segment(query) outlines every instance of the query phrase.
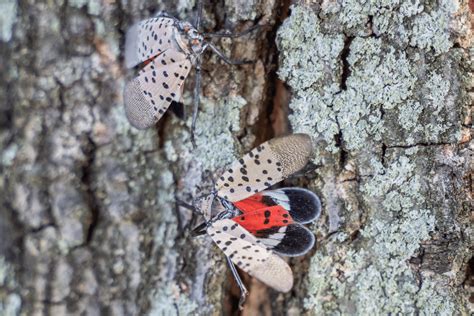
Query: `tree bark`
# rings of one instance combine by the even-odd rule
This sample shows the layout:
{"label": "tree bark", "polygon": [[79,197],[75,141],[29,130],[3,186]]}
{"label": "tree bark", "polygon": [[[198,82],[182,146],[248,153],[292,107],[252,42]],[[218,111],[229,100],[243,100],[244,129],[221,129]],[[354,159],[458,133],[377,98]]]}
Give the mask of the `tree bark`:
{"label": "tree bark", "polygon": [[131,24],[162,10],[192,22],[194,1],[99,2],[82,0],[45,2],[8,0],[0,5],[0,149],[0,203],[0,314],[11,315],[103,315],[221,315],[237,314],[239,293],[220,252],[207,237],[192,238],[189,231],[201,218],[175,205],[176,198],[188,201],[212,187],[212,180],[204,170],[219,172],[229,163],[262,141],[294,131],[308,133],[314,141],[316,170],[289,179],[282,184],[304,186],[318,193],[323,203],[323,216],[311,227],[319,243],[308,255],[289,260],[295,276],[295,286],[289,294],[278,293],[242,273],[250,292],[243,315],[398,314],[472,314],[473,261],[472,256],[472,143],[471,139],[472,55],[471,14],[468,1],[301,1],[297,4],[268,0],[204,2],[203,27],[204,31],[233,30],[241,31],[259,22],[263,27],[245,38],[214,41],[229,57],[255,60],[254,65],[228,66],[215,55],[205,54],[202,76],[203,84],[196,135],[197,149],[191,148],[190,135],[193,75],[187,81],[184,121],[169,111],[152,130],[137,131],[125,119],[122,94],[124,84],[132,75],[123,68],[124,33]]}

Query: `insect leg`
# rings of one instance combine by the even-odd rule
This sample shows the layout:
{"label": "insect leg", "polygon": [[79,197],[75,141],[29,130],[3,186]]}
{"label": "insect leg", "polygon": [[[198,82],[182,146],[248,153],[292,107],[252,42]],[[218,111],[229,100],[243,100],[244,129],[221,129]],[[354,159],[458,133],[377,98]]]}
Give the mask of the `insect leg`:
{"label": "insect leg", "polygon": [[245,302],[247,294],[248,296],[248,291],[243,283],[237,270],[231,260],[227,255],[226,259],[235,280],[240,289],[241,295],[239,301],[239,309],[241,310],[243,309],[243,305]]}
{"label": "insect leg", "polygon": [[194,206],[183,201],[177,198],[175,198],[176,204],[177,205],[185,208],[192,211],[193,212],[197,213],[201,214],[200,213]]}
{"label": "insect leg", "polygon": [[179,212],[179,207],[182,207],[186,209],[191,211],[193,215],[191,223],[195,223],[195,219],[194,214],[201,216],[203,215],[201,211],[195,206],[194,207],[194,202],[193,200],[193,205],[190,204],[181,200],[176,197],[175,198],[175,203],[177,212],[178,226],[179,230],[182,231],[183,229],[182,221],[181,216],[181,212]]}
{"label": "insect leg", "polygon": [[201,0],[197,0],[197,11],[195,23],[195,27],[198,31],[200,27],[200,24],[202,16],[202,12],[203,4]]}
{"label": "insect leg", "polygon": [[208,47],[209,47],[226,63],[230,65],[239,65],[255,63],[253,61],[245,60],[232,60],[228,58],[219,50],[211,43],[208,43]]}
{"label": "insect leg", "polygon": [[198,112],[199,108],[200,98],[201,73],[201,60],[200,56],[198,56],[196,61],[195,74],[195,84],[194,95],[193,112],[191,130],[191,141],[195,150],[196,146],[194,134],[195,129]]}
{"label": "insect leg", "polygon": [[[183,206],[183,207],[187,208],[191,205],[186,204],[186,203],[181,201],[177,199],[175,199],[175,210],[176,214],[178,231],[181,232],[183,232],[183,223],[181,213],[179,210],[179,206]],[[186,205],[183,205],[184,203]],[[182,202],[183,204],[181,204]]]}
{"label": "insect leg", "polygon": [[241,32],[236,33],[228,32],[228,31],[212,33],[205,33],[204,35],[205,37],[216,38],[228,37],[229,38],[236,38],[244,36],[261,27],[261,25],[257,24]]}

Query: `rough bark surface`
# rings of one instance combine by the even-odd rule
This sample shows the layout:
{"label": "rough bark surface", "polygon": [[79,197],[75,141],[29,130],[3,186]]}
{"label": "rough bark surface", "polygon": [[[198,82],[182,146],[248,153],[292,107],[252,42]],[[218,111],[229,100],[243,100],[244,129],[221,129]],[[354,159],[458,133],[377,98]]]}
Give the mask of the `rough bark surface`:
{"label": "rough bark surface", "polygon": [[[189,116],[184,121],[170,112],[151,131],[137,131],[128,124],[124,114],[122,94],[124,83],[131,74],[124,70],[122,52],[126,27],[161,10],[192,22],[194,1],[119,1],[75,0],[41,2],[4,0],[0,5],[0,306],[0,315],[110,314],[115,315],[213,315],[237,313],[238,290],[231,279],[222,254],[207,238],[191,238],[189,230],[200,219],[175,205],[175,197],[189,201],[212,184],[204,170],[217,171],[255,145],[274,136],[291,132],[306,132],[314,139],[317,170],[290,179],[284,184],[306,186],[321,195],[324,215],[312,227],[319,243],[309,255],[289,260],[295,275],[294,290],[282,295],[245,276],[250,293],[243,315],[358,314],[472,314],[473,263],[472,254],[472,153],[471,128],[472,70],[471,15],[468,1],[445,0],[383,1],[301,1],[296,4],[271,0],[234,1],[224,0],[205,4],[203,21],[206,32],[224,29],[242,30],[257,23],[267,25],[246,38],[215,41],[229,57],[256,60],[255,64],[231,68],[211,53],[204,58],[202,100],[196,135],[198,150],[191,149]],[[192,103],[193,77],[189,78],[185,104]]]}

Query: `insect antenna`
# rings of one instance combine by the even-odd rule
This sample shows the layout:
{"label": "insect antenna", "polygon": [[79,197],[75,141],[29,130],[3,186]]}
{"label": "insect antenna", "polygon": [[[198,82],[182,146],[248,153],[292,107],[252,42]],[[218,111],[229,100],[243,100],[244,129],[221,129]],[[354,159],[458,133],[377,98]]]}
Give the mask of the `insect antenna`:
{"label": "insect antenna", "polygon": [[203,35],[204,37],[215,38],[225,38],[223,37],[231,38],[236,38],[244,36],[261,27],[263,27],[261,25],[257,24],[241,32],[235,33],[234,33],[227,31],[211,33],[204,33]]}
{"label": "insect antenna", "polygon": [[[257,23],[257,24],[241,32],[237,33],[233,33],[228,31],[213,33],[204,33],[203,36],[209,38],[221,38],[225,37],[232,38],[236,38],[244,36],[261,27],[261,25]],[[250,64],[254,61],[244,60],[232,60],[227,57],[213,44],[209,42],[206,42],[206,48],[208,47],[212,49],[215,53],[229,65],[237,65]]]}
{"label": "insect antenna", "polygon": [[248,296],[248,291],[242,281],[238,272],[230,258],[227,256],[225,256],[230,269],[235,280],[240,290],[241,295],[239,301],[239,309],[241,310],[243,309],[243,305],[245,302],[247,294]]}
{"label": "insect antenna", "polygon": [[207,43],[208,47],[209,47],[226,63],[230,65],[237,65],[250,64],[254,63],[254,61],[246,60],[232,60],[227,57],[216,47],[211,43]]}

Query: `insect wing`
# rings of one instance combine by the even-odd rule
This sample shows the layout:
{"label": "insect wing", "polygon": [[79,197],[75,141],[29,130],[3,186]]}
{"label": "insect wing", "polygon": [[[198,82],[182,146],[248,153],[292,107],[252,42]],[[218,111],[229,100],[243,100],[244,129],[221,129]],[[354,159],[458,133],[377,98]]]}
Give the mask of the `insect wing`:
{"label": "insect wing", "polygon": [[232,202],[240,201],[256,193],[261,191],[282,180],[305,166],[309,160],[312,151],[312,143],[310,137],[304,134],[295,134],[287,136],[273,139],[258,146],[239,160],[234,162],[228,170],[224,172],[216,183],[216,187],[219,196],[224,198]]}
{"label": "insect wing", "polygon": [[281,188],[283,189],[271,190],[267,190],[249,197],[243,200],[234,203],[235,206],[244,213],[252,212],[258,209],[262,209],[266,207],[278,205],[288,211],[294,221],[300,223],[310,223],[319,217],[321,212],[321,204],[320,200],[316,194],[309,190],[301,188]]}
{"label": "insect wing", "polygon": [[274,289],[283,292],[288,292],[291,288],[293,284],[293,277],[291,269],[285,261],[268,249],[249,232],[233,221],[229,219],[223,219],[215,222],[210,225],[207,231],[213,240],[224,253],[235,265]]}
{"label": "insect wing", "polygon": [[173,101],[180,101],[185,78],[187,77],[191,68],[191,61],[187,59],[185,54],[174,51],[166,51],[150,62],[140,71],[138,76],[126,84],[124,94],[125,111],[128,119],[133,126],[139,129],[145,129],[150,127],[160,119],[171,103]]}
{"label": "insect wing", "polygon": [[125,64],[127,68],[131,68],[156,56],[167,50],[171,49],[175,50],[179,48],[173,37],[175,32],[176,27],[174,26],[175,20],[167,17],[155,17],[136,23],[127,30],[125,44]]}
{"label": "insect wing", "polygon": [[286,226],[287,225],[293,223],[293,221],[287,210],[282,207],[278,205],[269,206],[253,211],[247,212],[231,219],[240,225],[248,231],[255,235],[258,231],[268,229],[274,227]]}
{"label": "insect wing", "polygon": [[265,229],[257,230],[254,234],[258,239],[261,242],[270,249],[279,254],[285,256],[299,256],[305,254],[311,249],[312,249],[315,243],[315,236],[311,231],[302,225],[297,223],[292,223],[284,226],[276,226]]}
{"label": "insect wing", "polygon": [[253,212],[256,210],[265,208],[265,207],[277,205],[271,200],[269,201],[270,203],[267,202],[262,194],[263,193],[257,193],[245,199],[233,203],[240,211],[244,213]]}
{"label": "insect wing", "polygon": [[313,233],[301,224],[295,223],[289,212],[280,205],[275,205],[252,211],[248,211],[243,214],[233,218],[232,220],[254,235],[261,242],[267,247],[280,254],[286,256],[297,256],[302,255],[309,251],[315,244],[315,237]]}

